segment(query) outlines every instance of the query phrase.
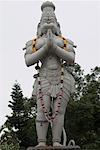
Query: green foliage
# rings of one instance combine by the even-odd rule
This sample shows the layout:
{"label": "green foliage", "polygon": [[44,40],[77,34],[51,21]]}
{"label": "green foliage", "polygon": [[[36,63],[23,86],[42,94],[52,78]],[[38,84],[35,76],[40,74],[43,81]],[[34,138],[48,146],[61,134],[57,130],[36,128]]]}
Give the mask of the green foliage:
{"label": "green foliage", "polygon": [[3,150],[19,150],[19,146],[20,145],[16,146],[12,143],[11,144],[7,144],[7,142],[3,143],[1,146],[0,144],[0,149]]}
{"label": "green foliage", "polygon": [[6,131],[7,127],[4,131],[4,132],[1,138],[0,145],[0,149],[3,150],[19,150],[20,146],[19,148],[19,142],[20,142],[17,137],[14,131],[10,130],[7,131],[7,129]]}
{"label": "green foliage", "polygon": [[[17,143],[19,144],[20,148],[26,149],[29,145],[35,145],[37,144],[36,137],[37,137],[36,135],[35,122],[36,112],[35,108],[36,102],[35,97],[33,101],[33,98],[31,98],[29,99],[23,96],[23,93],[21,89],[19,84],[17,83],[15,83],[12,89],[11,95],[12,99],[13,100],[8,102],[11,103],[8,105],[12,110],[11,116],[7,116],[7,121],[5,123],[5,128],[9,129],[8,130],[13,132],[18,140]],[[13,143],[5,143],[3,140],[2,146],[8,146],[6,145],[8,144],[9,147],[11,147]],[[9,141],[7,137],[7,135],[5,131],[3,135],[2,134],[2,139],[7,138],[7,142]],[[11,133],[10,131],[9,135],[13,138]],[[3,129],[4,128],[0,129],[3,130]],[[17,150],[17,148],[15,149]]]}
{"label": "green foliage", "polygon": [[[77,93],[79,97],[80,98],[76,99],[76,92],[73,98],[70,101],[68,105],[67,110],[65,121],[65,125],[68,136],[68,139],[72,139],[74,138],[77,144],[78,144],[84,149],[99,149],[100,147],[100,81],[99,83],[100,75],[100,69],[99,67],[95,67],[94,70],[91,70],[91,74],[88,74],[83,77],[84,78],[83,80],[81,75],[80,79],[82,79],[77,81],[76,84],[77,89],[80,85],[81,92],[80,97],[77,91]],[[81,82],[82,84],[82,85],[78,83]]]}

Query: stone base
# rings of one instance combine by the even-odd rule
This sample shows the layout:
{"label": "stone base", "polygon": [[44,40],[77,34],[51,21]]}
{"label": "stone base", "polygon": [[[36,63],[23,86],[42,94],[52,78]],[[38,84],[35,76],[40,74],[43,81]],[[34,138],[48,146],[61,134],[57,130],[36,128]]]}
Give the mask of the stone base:
{"label": "stone base", "polygon": [[80,147],[76,145],[77,146],[69,146],[55,147],[50,146],[42,147],[28,147],[27,150],[80,150]]}

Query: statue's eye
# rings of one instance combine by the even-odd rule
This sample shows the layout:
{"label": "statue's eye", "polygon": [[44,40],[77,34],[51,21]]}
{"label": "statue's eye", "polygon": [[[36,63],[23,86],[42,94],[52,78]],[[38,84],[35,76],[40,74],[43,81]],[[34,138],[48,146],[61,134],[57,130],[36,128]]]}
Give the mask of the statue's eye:
{"label": "statue's eye", "polygon": [[60,25],[58,21],[57,24],[60,29]]}
{"label": "statue's eye", "polygon": [[47,22],[48,18],[43,18],[42,21],[43,23]]}
{"label": "statue's eye", "polygon": [[52,18],[51,22],[55,22]]}
{"label": "statue's eye", "polygon": [[40,22],[38,25],[38,29],[40,26]]}
{"label": "statue's eye", "polygon": [[55,20],[52,16],[52,18],[50,18],[51,22],[55,22]]}

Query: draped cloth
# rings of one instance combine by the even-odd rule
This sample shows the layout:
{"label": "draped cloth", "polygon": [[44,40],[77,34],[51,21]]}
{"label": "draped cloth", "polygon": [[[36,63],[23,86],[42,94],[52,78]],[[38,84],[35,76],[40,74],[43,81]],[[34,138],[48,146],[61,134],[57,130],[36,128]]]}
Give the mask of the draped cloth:
{"label": "draped cloth", "polygon": [[[41,87],[43,95],[48,95],[52,97],[56,98],[60,91],[61,84],[60,79],[61,81],[61,67],[60,67],[55,70],[50,70],[45,68],[41,68],[39,74],[41,82]],[[70,93],[71,95],[74,91],[74,87],[75,81],[72,75],[68,72],[66,68],[64,66],[64,72],[63,87],[63,96],[66,100],[66,96],[69,97],[70,97]],[[38,79],[35,80],[35,81],[33,90],[32,95],[36,95],[34,96],[38,97],[39,91]]]}

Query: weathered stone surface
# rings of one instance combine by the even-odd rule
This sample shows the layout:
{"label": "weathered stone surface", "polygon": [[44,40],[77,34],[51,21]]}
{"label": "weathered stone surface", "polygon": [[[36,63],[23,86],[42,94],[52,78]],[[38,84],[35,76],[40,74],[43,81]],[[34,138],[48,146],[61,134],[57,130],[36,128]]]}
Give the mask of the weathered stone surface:
{"label": "weathered stone surface", "polygon": [[[63,128],[64,122],[64,117],[66,109],[69,99],[70,95],[74,92],[74,89],[75,81],[71,73],[70,69],[70,65],[72,66],[74,62],[75,58],[74,44],[71,40],[67,39],[62,36],[60,28],[60,24],[58,22],[54,11],[55,7],[53,3],[48,1],[42,4],[41,8],[42,12],[42,16],[37,28],[37,38],[31,40],[26,43],[26,47],[24,49],[26,50],[25,55],[25,60],[26,64],[28,67],[33,65],[37,63],[37,65],[35,68],[37,71],[37,75],[35,75],[36,81],[35,79],[34,88],[32,94],[32,95],[36,96],[37,102],[36,128],[38,140],[38,146],[44,146],[46,143],[46,138],[48,130],[49,123],[51,123],[52,137],[52,141],[54,146],[56,146],[60,145],[62,132],[63,132],[64,137],[63,138],[63,143],[66,143],[66,139],[67,139],[64,127]],[[75,143],[72,139],[71,141],[72,145],[74,143],[73,147],[69,145],[68,146],[70,147],[59,147],[55,148],[53,147],[48,147],[44,149],[51,149],[49,150],[56,149],[76,149]],[[32,148],[28,148],[28,150],[34,150],[36,149],[41,150],[45,148],[34,148],[30,147]],[[41,62],[41,67],[39,66],[39,62]]]}
{"label": "weathered stone surface", "polygon": [[46,147],[28,147],[27,150],[80,150],[80,147],[76,145],[77,146],[71,146],[57,147],[48,146]]}

